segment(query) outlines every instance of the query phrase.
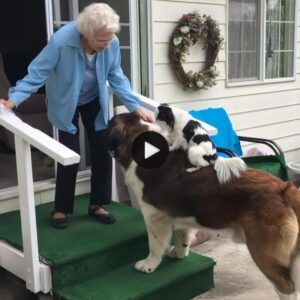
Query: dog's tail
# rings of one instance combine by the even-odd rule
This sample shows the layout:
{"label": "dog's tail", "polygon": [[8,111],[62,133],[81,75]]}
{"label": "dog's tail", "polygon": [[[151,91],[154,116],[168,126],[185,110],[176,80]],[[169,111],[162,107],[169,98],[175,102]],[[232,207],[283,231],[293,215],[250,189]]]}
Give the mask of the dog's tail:
{"label": "dog's tail", "polygon": [[214,168],[216,172],[218,179],[221,184],[225,183],[232,179],[234,177],[238,178],[242,172],[246,170],[246,165],[242,159],[238,157],[226,158],[218,156],[218,157],[214,164]]}

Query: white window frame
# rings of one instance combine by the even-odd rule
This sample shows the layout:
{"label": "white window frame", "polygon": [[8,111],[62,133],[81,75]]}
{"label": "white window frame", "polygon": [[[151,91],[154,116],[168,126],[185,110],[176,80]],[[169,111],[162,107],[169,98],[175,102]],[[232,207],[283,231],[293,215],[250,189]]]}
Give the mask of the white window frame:
{"label": "white window frame", "polygon": [[154,57],[153,49],[154,45],[153,41],[154,41],[152,25],[154,6],[154,1],[150,0],[147,0],[147,26],[148,46],[148,77],[149,93],[149,97],[152,98],[154,97],[154,61],[153,57]]}
{"label": "white window frame", "polygon": [[[140,56],[140,42],[139,38],[140,32],[140,28],[138,19],[139,17],[138,6],[139,0],[129,0],[130,33],[131,47],[131,83],[132,87],[135,92],[142,93],[141,88],[141,76],[140,76],[142,65],[141,67],[140,60],[135,59]],[[148,45],[149,45],[147,54],[148,58],[148,75],[149,97],[152,98],[153,96],[153,53],[151,45],[153,40],[152,21],[152,12],[153,0],[146,0],[147,4],[147,29]]]}
{"label": "white window frame", "polygon": [[260,55],[259,59],[260,63],[260,79],[251,81],[242,81],[244,80],[234,82],[230,82],[228,77],[229,65],[229,5],[229,1],[227,7],[227,15],[226,34],[227,38],[226,45],[226,86],[229,87],[243,86],[263,84],[269,84],[283,82],[290,82],[296,80],[296,69],[297,63],[296,65],[297,55],[297,34],[298,20],[297,15],[298,9],[299,3],[298,5],[299,0],[295,0],[295,14],[294,19],[295,17],[294,32],[294,51],[293,72],[293,76],[291,77],[278,78],[266,79],[265,76],[265,54],[266,32],[266,1],[260,1],[260,13],[259,11],[261,25],[260,26]]}
{"label": "white window frame", "polygon": [[[138,36],[139,36],[138,13],[138,2],[137,0],[135,1],[129,1],[129,19],[130,23],[126,24],[126,26],[129,26],[130,34],[130,41],[131,45],[128,47],[131,51],[130,50],[131,70],[131,83],[133,90],[139,93],[140,93],[140,79],[139,72],[140,66],[139,62],[140,61],[135,58],[140,56],[139,49],[139,41]],[[122,25],[125,26],[125,24]]]}

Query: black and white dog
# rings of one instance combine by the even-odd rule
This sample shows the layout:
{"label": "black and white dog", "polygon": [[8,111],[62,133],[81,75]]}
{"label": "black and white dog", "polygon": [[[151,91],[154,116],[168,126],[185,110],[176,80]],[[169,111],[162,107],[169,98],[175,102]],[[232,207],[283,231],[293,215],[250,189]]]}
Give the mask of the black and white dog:
{"label": "black and white dog", "polygon": [[200,121],[193,118],[190,114],[183,110],[166,104],[161,104],[156,111],[156,120],[162,129],[162,133],[168,141],[171,151],[178,149],[182,149],[187,151],[188,157],[191,164],[195,166],[187,169],[188,172],[192,172],[206,166],[213,165],[220,183],[224,183],[228,181],[233,177],[239,177],[241,172],[245,171],[246,166],[242,159],[237,157],[231,158],[227,158],[219,157],[215,146]]}

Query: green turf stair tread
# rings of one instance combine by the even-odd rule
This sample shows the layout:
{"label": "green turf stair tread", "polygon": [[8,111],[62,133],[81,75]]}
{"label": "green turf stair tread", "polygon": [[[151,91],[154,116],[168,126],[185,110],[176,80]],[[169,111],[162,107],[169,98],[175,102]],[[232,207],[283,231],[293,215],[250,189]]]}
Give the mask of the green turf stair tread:
{"label": "green turf stair tread", "polygon": [[[41,257],[53,265],[59,266],[78,259],[116,247],[124,243],[129,243],[134,240],[145,236],[145,227],[143,219],[140,212],[123,204],[115,203],[106,206],[113,214],[118,221],[114,224],[103,224],[93,219],[87,215],[88,199],[88,194],[76,197],[74,213],[69,219],[69,227],[64,230],[59,230],[50,226],[50,213],[54,204],[50,203],[36,206],[39,252]],[[22,239],[19,210],[0,215],[0,239],[6,240],[10,244],[22,250]]]}
{"label": "green turf stair tread", "polygon": [[164,300],[173,299],[180,300],[189,299],[206,291],[213,287],[213,267],[215,263],[212,259],[193,253],[189,253],[191,254],[183,260],[172,259],[166,258],[154,273],[147,274],[136,271],[133,263],[128,264],[119,268],[96,277],[88,281],[66,286],[56,289],[56,293],[64,299],[73,300],[131,300],[135,299],[152,300]]}

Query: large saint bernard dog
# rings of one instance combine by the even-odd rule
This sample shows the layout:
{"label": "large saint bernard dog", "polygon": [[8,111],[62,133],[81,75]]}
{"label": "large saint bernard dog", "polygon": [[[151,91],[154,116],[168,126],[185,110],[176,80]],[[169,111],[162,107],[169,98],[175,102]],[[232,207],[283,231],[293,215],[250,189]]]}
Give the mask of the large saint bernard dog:
{"label": "large saint bernard dog", "polygon": [[[220,184],[212,166],[205,167],[191,173],[186,172],[187,168],[191,167],[186,152],[180,149],[169,153],[168,159],[163,165],[155,169],[145,169],[139,166],[132,160],[131,147],[134,140],[140,133],[153,129],[155,124],[148,125],[143,122],[132,112],[115,116],[110,122],[108,129],[108,140],[110,152],[124,169],[126,182],[133,190],[139,202],[147,228],[149,244],[149,255],[144,259],[136,263],[135,268],[140,271],[148,273],[153,272],[160,264],[164,255],[182,258],[188,255],[191,242],[197,229],[202,228],[217,230],[228,228],[232,228],[234,232],[234,238],[245,242],[253,259],[261,271],[273,284],[280,299],[299,299],[300,291],[300,250],[299,233],[300,211],[300,193],[295,186],[288,182],[284,182],[269,174],[258,170],[248,169],[238,178],[234,178],[225,184]],[[176,236],[176,243],[172,249],[169,245],[173,229]]]}

